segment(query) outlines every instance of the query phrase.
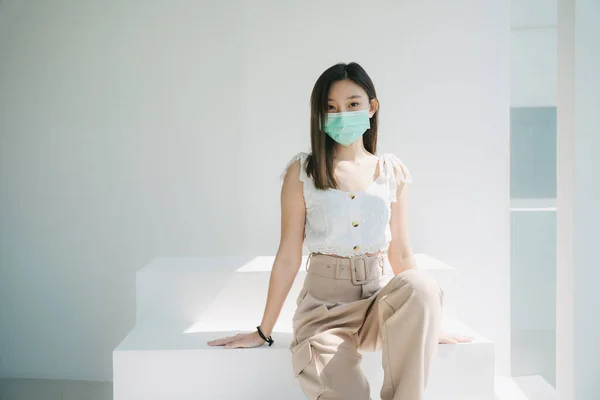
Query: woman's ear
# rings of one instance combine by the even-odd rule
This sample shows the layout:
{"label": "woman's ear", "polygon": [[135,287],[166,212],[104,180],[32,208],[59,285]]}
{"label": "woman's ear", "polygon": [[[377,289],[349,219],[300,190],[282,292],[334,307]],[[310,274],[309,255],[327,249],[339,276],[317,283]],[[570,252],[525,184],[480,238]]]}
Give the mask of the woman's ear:
{"label": "woman's ear", "polygon": [[371,99],[370,103],[370,107],[369,118],[371,118],[375,113],[378,109],[379,104],[377,99],[373,98],[375,99]]}

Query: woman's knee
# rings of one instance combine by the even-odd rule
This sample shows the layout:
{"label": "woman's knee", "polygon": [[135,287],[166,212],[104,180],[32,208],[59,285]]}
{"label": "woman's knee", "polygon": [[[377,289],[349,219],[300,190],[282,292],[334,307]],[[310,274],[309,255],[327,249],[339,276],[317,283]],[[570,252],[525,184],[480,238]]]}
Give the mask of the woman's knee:
{"label": "woman's knee", "polygon": [[[424,306],[428,304],[440,302],[440,305],[443,301],[444,292],[431,273],[421,269],[416,268],[412,269],[406,270],[394,277],[402,281],[402,285],[399,285],[400,290],[407,292],[412,304]],[[393,308],[398,309],[397,305],[393,304]]]}

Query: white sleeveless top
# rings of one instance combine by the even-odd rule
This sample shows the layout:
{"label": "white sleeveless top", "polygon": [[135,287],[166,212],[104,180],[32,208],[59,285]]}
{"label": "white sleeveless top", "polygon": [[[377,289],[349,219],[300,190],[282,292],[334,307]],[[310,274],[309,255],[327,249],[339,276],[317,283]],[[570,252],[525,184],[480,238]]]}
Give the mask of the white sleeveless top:
{"label": "white sleeveless top", "polygon": [[310,252],[333,254],[346,257],[381,251],[386,252],[392,239],[390,226],[391,204],[396,201],[397,182],[394,173],[393,165],[400,165],[404,173],[399,181],[409,183],[413,181],[410,173],[401,161],[393,153],[385,153],[379,157],[379,168],[380,174],[376,180],[365,189],[360,191],[348,192],[330,188],[325,190],[317,189],[313,181],[306,173],[305,162],[308,154],[300,151],[288,163],[280,177],[283,181],[288,167],[300,158],[301,164],[300,179],[303,183],[303,193],[306,206],[305,232],[304,243]]}

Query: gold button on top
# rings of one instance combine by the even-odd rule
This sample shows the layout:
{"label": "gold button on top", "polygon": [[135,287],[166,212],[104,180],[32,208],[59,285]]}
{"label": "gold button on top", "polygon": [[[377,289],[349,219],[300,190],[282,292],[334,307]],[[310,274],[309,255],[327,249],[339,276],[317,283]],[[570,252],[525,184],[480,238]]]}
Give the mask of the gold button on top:
{"label": "gold button on top", "polygon": [[352,224],[353,227],[356,227],[360,224],[356,221],[353,221]]}
{"label": "gold button on top", "polygon": [[358,251],[360,248],[360,246],[356,245],[356,247],[355,245],[353,249],[356,251]]}
{"label": "gold button on top", "polygon": [[356,197],[354,193],[348,193],[348,196],[351,198],[349,199],[354,199]]}

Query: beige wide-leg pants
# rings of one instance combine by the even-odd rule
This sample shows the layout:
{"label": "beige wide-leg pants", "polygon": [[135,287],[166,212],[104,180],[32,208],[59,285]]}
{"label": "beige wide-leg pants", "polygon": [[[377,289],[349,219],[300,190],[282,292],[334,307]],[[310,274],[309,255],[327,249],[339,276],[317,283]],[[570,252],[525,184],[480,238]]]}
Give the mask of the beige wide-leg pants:
{"label": "beige wide-leg pants", "polygon": [[430,274],[420,269],[410,269],[394,276],[386,254],[345,258],[313,253],[307,261],[308,270],[302,290],[296,300],[297,308],[293,318],[293,339],[291,346],[293,370],[307,398],[313,400],[370,400],[370,386],[359,366],[362,356],[357,349],[369,351],[382,350],[382,364],[384,372],[384,382],[380,392],[381,400],[422,400],[431,363],[436,353],[439,339],[444,292]]}

